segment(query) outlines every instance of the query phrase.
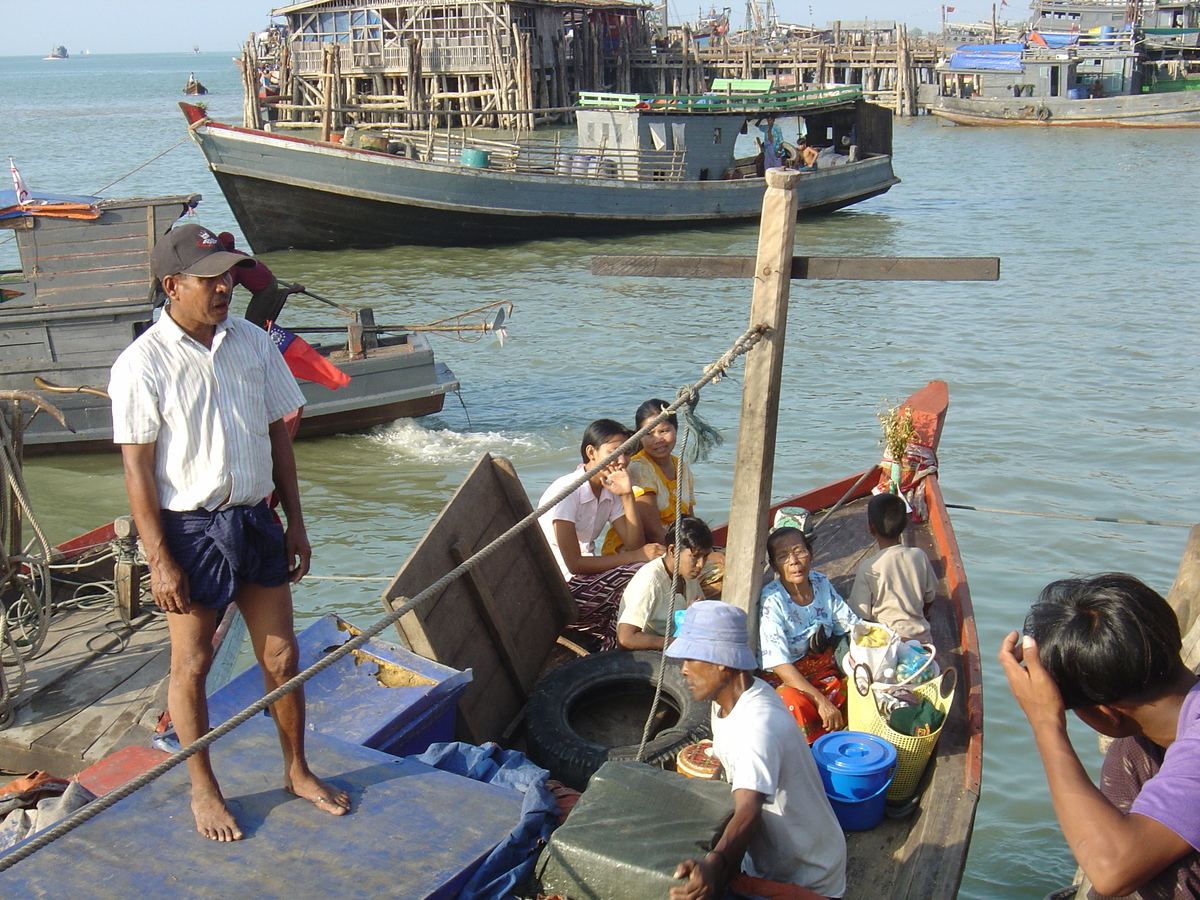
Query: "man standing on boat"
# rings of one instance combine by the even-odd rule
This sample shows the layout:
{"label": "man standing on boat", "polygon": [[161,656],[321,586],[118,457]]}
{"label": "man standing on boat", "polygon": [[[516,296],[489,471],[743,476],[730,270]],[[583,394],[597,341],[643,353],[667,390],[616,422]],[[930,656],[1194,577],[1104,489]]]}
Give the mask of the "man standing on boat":
{"label": "man standing on boat", "polygon": [[[1161,596],[1133,576],[1115,573],[1054,582],[1044,589],[1025,622],[1025,637],[1013,632],[1004,639],[999,656],[1011,688],[1030,723],[1044,765],[1054,808],[1064,835],[1078,863],[1100,895],[1147,898],[1200,897],[1200,735],[1200,682],[1181,660],[1181,631],[1173,609]],[[1099,733],[1116,738],[1105,755],[1099,789],[1093,784],[1072,745],[1065,726],[1067,708]]]}
{"label": "man standing on boat", "polygon": [[670,891],[671,900],[703,900],[723,896],[721,891],[728,882],[740,893],[757,897],[771,889],[760,880],[785,883],[790,898],[841,898],[846,887],[846,846],[843,833],[827,798],[817,766],[796,722],[777,693],[753,673],[758,663],[748,644],[747,617],[742,609],[720,601],[705,600],[688,607],[679,634],[666,650],[666,655],[684,660],[682,670],[694,699],[712,702],[713,754],[721,763],[734,795],[734,814],[712,850],[701,859],[688,859],[679,865],[673,876],[686,881]]}
{"label": "man standing on boat", "polygon": [[[130,507],[145,549],[155,601],[166,613],[172,649],[168,700],[176,732],[185,747],[209,731],[205,682],[212,660],[212,640],[221,611],[235,601],[244,618],[269,692],[294,676],[299,668],[290,589],[308,571],[311,552],[304,525],[291,440],[282,417],[303,405],[303,397],[280,354],[263,330],[229,314],[233,266],[253,264],[252,258],[226,252],[213,232],[192,224],[175,227],[158,241],[151,255],[151,270],[169,299],[163,316],[120,355],[110,375],[115,441],[121,448]],[[304,751],[304,696],[298,689],[271,706],[284,757],[284,788],[336,816],[349,811],[349,796],[318,779],[309,768]],[[199,833],[218,841],[239,840],[243,835],[221,792],[206,749],[187,760],[192,786],[192,808]],[[265,501],[274,490],[287,518],[286,531]]]}

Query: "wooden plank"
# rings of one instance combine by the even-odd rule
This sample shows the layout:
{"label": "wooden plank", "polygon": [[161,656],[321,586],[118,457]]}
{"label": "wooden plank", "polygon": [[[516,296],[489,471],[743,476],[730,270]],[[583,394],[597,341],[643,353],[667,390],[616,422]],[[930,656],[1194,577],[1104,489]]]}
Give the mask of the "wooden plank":
{"label": "wooden plank", "polygon": [[[462,721],[474,741],[499,739],[523,706],[526,686],[531,686],[560,632],[578,614],[547,546],[530,554],[525,550],[536,537],[546,542],[535,524],[509,546],[482,561],[475,571],[475,581],[493,595],[490,604],[473,595],[470,583],[461,578],[398,621],[397,630],[409,648],[453,668],[475,670],[475,677],[459,705]],[[485,454],[444,508],[384,594],[383,603],[390,610],[400,607],[458,564],[459,559],[481,548],[531,512],[530,504],[510,464]],[[457,559],[452,549],[456,544],[460,550]]]}
{"label": "wooden plank", "polygon": [[[999,257],[816,257],[794,256],[790,275],[793,280],[925,281],[996,281],[999,277]],[[757,270],[754,257],[713,255],[673,256],[596,255],[592,257],[592,273],[596,275],[697,278],[752,278]]]}
{"label": "wooden plank", "polygon": [[1194,671],[1200,666],[1200,524],[1190,530],[1177,574],[1166,599],[1176,613],[1183,637],[1182,653],[1185,664]]}
{"label": "wooden plank", "polygon": [[[750,622],[757,622],[773,475],[779,401],[798,199],[795,189],[801,173],[772,168],[766,172],[767,188],[764,195],[750,323],[768,328],[762,340],[746,358],[742,407],[734,471],[738,474],[732,491],[723,599],[745,610]],[[749,628],[751,648],[757,648],[757,628]]]}

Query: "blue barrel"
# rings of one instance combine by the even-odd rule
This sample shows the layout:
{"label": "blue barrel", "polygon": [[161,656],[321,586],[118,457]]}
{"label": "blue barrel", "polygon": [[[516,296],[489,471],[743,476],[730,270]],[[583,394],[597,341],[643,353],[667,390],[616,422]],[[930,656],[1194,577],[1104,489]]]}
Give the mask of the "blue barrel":
{"label": "blue barrel", "polygon": [[1068,99],[1077,100],[1087,99],[1087,91],[1083,88],[1076,87],[1068,89],[1067,94]]}
{"label": "blue barrel", "polygon": [[490,160],[490,152],[475,148],[464,147],[461,152],[461,164],[468,167],[479,168],[488,168]]}
{"label": "blue barrel", "polygon": [[897,758],[896,748],[887,740],[867,733],[843,731],[823,735],[812,745],[812,752],[822,779],[826,794],[843,830],[850,831],[868,830],[878,824],[884,816],[887,790],[895,773]]}

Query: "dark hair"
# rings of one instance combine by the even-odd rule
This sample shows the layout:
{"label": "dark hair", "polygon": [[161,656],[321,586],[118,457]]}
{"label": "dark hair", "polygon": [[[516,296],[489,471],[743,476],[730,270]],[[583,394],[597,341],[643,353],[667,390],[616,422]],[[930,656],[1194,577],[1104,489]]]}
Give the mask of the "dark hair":
{"label": "dark hair", "polygon": [[680,550],[685,549],[707,553],[712,552],[714,545],[714,539],[711,531],[707,524],[697,517],[688,515],[682,515],[665,530],[664,543],[668,546],[675,546],[677,555]]}
{"label": "dark hair", "polygon": [[611,419],[603,418],[592,422],[585,428],[580,447],[581,456],[585,464],[588,460],[586,451],[588,447],[597,448],[618,435],[627,440],[634,433],[625,426]]}
{"label": "dark hair", "polygon": [[1059,689],[1067,709],[1125,701],[1144,702],[1155,698],[1172,682],[1182,668],[1180,627],[1174,611],[1158,593],[1130,574],[1108,573],[1085,578],[1066,579],[1047,584],[1024,622],[1024,632],[1037,641],[1040,660]]}
{"label": "dark hair", "polygon": [[876,534],[886,539],[898,538],[907,525],[908,510],[904,500],[897,494],[885,492],[873,496],[869,501],[867,507],[868,522]]}
{"label": "dark hair", "polygon": [[[636,411],[634,420],[639,430],[645,422],[657,416],[670,405],[667,401],[659,399],[650,399],[641,404]],[[668,422],[678,430],[678,422],[677,417],[673,412],[664,421]]]}
{"label": "dark hair", "polygon": [[810,536],[800,529],[790,526],[783,526],[772,531],[767,539],[766,549],[769,560],[774,564],[775,548],[786,538],[792,536],[799,537],[807,549],[811,552],[813,548],[812,540]]}

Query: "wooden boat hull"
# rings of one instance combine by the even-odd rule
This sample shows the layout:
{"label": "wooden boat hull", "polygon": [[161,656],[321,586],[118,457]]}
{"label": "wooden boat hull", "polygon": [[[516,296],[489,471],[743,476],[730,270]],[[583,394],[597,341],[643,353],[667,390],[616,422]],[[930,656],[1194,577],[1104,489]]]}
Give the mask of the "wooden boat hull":
{"label": "wooden boat hull", "polygon": [[1064,98],[1032,97],[989,99],[939,97],[930,109],[932,114],[961,125],[1006,125],[1039,126],[1166,128],[1200,127],[1200,92],[1182,91],[1169,93],[1146,94],[1079,100]]}
{"label": "wooden boat hull", "polygon": [[[432,414],[442,410],[446,393],[458,390],[459,384],[451,369],[436,361],[427,336],[410,333],[403,342],[385,341],[362,360],[335,359],[337,366],[351,376],[351,382],[336,391],[302,379],[296,380],[307,401],[297,437],[306,438],[366,429],[395,420]],[[85,393],[51,395],[52,402],[61,409],[75,433],[66,432],[48,416],[37,415],[24,433],[25,455],[32,456],[64,452],[113,452],[111,410],[108,399]],[[114,352],[108,364],[83,368],[38,369],[0,377],[1,387],[29,389],[34,375],[41,375],[53,383],[106,385]]]}
{"label": "wooden boat hull", "polygon": [[[917,809],[907,818],[887,819],[869,831],[848,834],[847,900],[926,900],[953,900],[957,895],[967,856],[979,796],[982,767],[983,707],[978,639],[965,571],[936,474],[924,478],[917,487],[919,501],[925,510],[925,524],[908,528],[905,539],[926,550],[939,577],[939,590],[929,618],[941,661],[958,669],[958,690],[926,774]],[[847,502],[820,527],[813,567],[829,577],[843,597],[848,595],[857,562],[875,551],[866,531],[865,507],[872,488],[884,473],[879,466],[779,502],[772,507],[772,515],[782,507],[802,507],[819,516],[844,498]],[[927,437],[936,449],[948,403],[945,383],[933,382],[907,400],[907,405],[935,416]],[[727,538],[724,527],[713,531],[719,544]]]}
{"label": "wooden boat hull", "polygon": [[[467,166],[432,164],[386,154],[245,129],[204,120],[191,130],[253,250],[260,253],[289,248],[319,250],[411,244],[453,246],[494,244],[552,237],[609,235],[754,221],[760,217],[765,181],[761,178],[683,182],[641,182],[554,175],[533,175]],[[802,214],[831,212],[887,191],[897,182],[888,156],[878,156],[805,174],[797,190]]]}

